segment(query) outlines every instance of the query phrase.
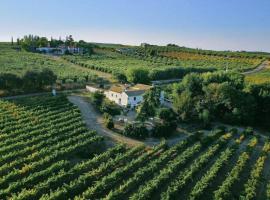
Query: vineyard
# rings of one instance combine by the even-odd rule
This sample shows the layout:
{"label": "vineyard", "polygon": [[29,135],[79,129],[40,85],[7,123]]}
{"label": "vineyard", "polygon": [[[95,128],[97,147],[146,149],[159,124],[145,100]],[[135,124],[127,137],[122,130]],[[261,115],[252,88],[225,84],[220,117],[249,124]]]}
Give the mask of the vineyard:
{"label": "vineyard", "polygon": [[270,62],[268,62],[268,66],[266,68],[259,72],[252,74],[246,76],[247,83],[248,82],[257,84],[266,83],[270,83]]}
{"label": "vineyard", "polygon": [[[204,72],[218,70],[225,70],[241,72],[253,69],[259,65],[268,55],[260,54],[230,52],[198,51],[186,48],[179,50],[179,48],[170,48],[155,46],[150,46],[146,48],[138,47],[122,47],[118,45],[101,46],[94,49],[94,54],[90,55],[68,55],[61,57],[56,57],[12,49],[10,45],[1,42],[0,47],[0,64],[1,66],[0,73],[10,73],[22,76],[28,70],[35,70],[40,71],[45,68],[51,69],[63,83],[70,82],[79,82],[92,81],[97,82],[97,75],[105,78],[111,80],[111,75],[106,73],[124,73],[131,68],[139,68],[147,70],[151,80],[181,78],[186,74],[192,72]],[[253,76],[247,76],[248,81],[257,83],[268,82],[269,70],[265,70]],[[150,53],[154,51],[153,55]]]}
{"label": "vineyard", "polygon": [[143,146],[128,148],[120,144],[105,149],[103,138],[99,136],[93,131],[87,130],[81,118],[79,110],[69,102],[65,96],[52,97],[46,96],[41,96],[8,101],[4,100],[0,101],[0,144],[1,163],[0,172],[0,199],[16,199],[20,200],[27,199],[108,199],[186,199],[190,200],[201,199],[209,200],[214,199],[270,199],[270,192],[269,171],[270,159],[269,155],[270,147],[269,141],[262,137],[216,129],[208,133],[197,132],[188,136],[174,146],[168,147],[164,141],[152,148],[147,148]]}
{"label": "vineyard", "polygon": [[128,69],[130,68],[139,67],[149,70],[155,68],[162,68],[166,67],[166,64],[159,64],[152,62],[146,61],[128,56],[120,54],[120,53],[110,50],[103,50],[103,51],[96,49],[94,55],[88,56],[65,56],[66,59],[74,63],[81,64],[81,65],[86,67],[87,68],[92,68],[92,69],[110,73],[117,71],[123,72]]}
{"label": "vineyard", "polygon": [[66,62],[61,59],[36,53],[32,53],[24,51],[20,51],[13,49],[8,45],[4,43],[0,43],[0,73],[11,73],[16,75],[21,76],[28,70],[35,70],[40,71],[45,68],[51,69],[58,77],[58,79],[64,79],[72,81],[73,77],[78,77],[79,80],[84,80],[84,77],[88,75],[90,79],[90,77],[95,78],[92,70],[85,68],[81,68],[69,62]]}
{"label": "vineyard", "polygon": [[208,68],[213,68],[219,70],[224,70],[226,69],[241,72],[245,71],[250,70],[258,66],[266,58],[262,56],[253,55],[252,53],[241,54],[236,52],[226,52],[205,51],[193,49],[183,48],[173,48],[153,46],[150,45],[146,47],[138,47],[133,51],[126,53],[131,56],[142,60],[156,62],[154,63],[185,67]]}
{"label": "vineyard", "polygon": [[[202,72],[218,70],[226,71],[225,70],[240,72],[248,71],[255,68],[263,62],[267,57],[256,55],[258,54],[246,53],[246,54],[234,52],[226,53],[214,53],[211,51],[208,53],[192,51],[186,51],[186,49],[179,51],[169,51],[160,47],[152,46],[146,48],[138,47],[134,47],[114,49],[112,48],[95,49],[95,54],[88,56],[64,56],[64,59],[70,62],[86,68],[108,73],[124,73],[131,68],[141,68],[147,70],[149,73],[150,80],[181,78],[186,74],[192,72]],[[155,52],[153,56],[151,52]],[[266,77],[268,77],[267,73]]]}

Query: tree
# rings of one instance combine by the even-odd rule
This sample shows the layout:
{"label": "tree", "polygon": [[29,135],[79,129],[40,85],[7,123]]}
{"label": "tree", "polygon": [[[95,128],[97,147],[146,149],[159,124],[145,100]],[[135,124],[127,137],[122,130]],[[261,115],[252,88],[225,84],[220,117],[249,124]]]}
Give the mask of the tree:
{"label": "tree", "polygon": [[103,101],[105,97],[103,93],[99,91],[97,91],[93,93],[92,96],[92,101],[95,106],[99,109],[100,109],[100,105],[101,107]]}
{"label": "tree", "polygon": [[146,127],[142,124],[132,123],[134,124],[127,124],[124,129],[123,134],[124,135],[128,137],[130,137],[142,139],[146,138],[148,135],[148,131]]}
{"label": "tree", "polygon": [[194,99],[189,91],[185,91],[180,94],[178,94],[174,95],[174,100],[173,104],[174,108],[179,116],[183,121],[189,121],[194,119],[195,112],[195,107],[194,107],[196,99]]}
{"label": "tree", "polygon": [[100,111],[106,113],[107,113],[113,116],[116,115],[120,115],[121,113],[121,109],[119,105],[118,105],[114,102],[110,101],[106,99],[104,99],[100,107]]}
{"label": "tree", "polygon": [[154,137],[168,137],[174,132],[177,127],[176,115],[175,114],[173,110],[169,108],[161,108],[158,113],[158,117],[162,120],[160,123],[155,123],[155,128],[154,126],[153,133],[152,131]]}
{"label": "tree", "polygon": [[171,108],[161,108],[158,113],[158,117],[162,120],[167,122],[174,121],[176,120],[176,116],[174,112]]}
{"label": "tree", "polygon": [[66,37],[65,45],[68,46],[74,46],[75,43],[74,42],[73,36],[71,35],[67,36]]}
{"label": "tree", "polygon": [[118,81],[122,83],[126,83],[127,82],[127,78],[126,75],[120,72],[115,71],[114,70],[113,75]]}
{"label": "tree", "polygon": [[146,84],[149,83],[148,70],[147,70],[140,68],[130,68],[127,70],[126,77],[127,75],[127,80],[132,83],[142,83]]}
{"label": "tree", "polygon": [[57,74],[56,76],[53,71],[47,68],[46,68],[42,70],[39,75],[39,85],[40,85],[39,87],[41,88],[45,86],[52,85],[56,82],[57,78]]}
{"label": "tree", "polygon": [[41,71],[42,72],[34,71],[27,71],[22,78],[23,86],[24,90],[28,91],[32,91],[41,90],[46,86],[50,86],[50,85],[54,84],[57,79],[57,76],[49,69],[46,68]]}
{"label": "tree", "polygon": [[104,113],[103,116],[104,121],[105,125],[108,129],[110,129],[114,128],[114,125],[113,118],[110,114],[106,113]]}
{"label": "tree", "polygon": [[255,118],[258,105],[256,99],[256,95],[250,95],[244,84],[243,76],[235,73],[229,73],[213,72],[215,73],[195,74],[190,74],[184,77],[181,83],[176,85],[173,92],[174,102],[174,107],[180,118],[185,121],[191,121],[198,120],[205,125],[208,125],[212,119],[219,120],[227,123],[240,124],[253,124]]}
{"label": "tree", "polygon": [[90,55],[94,53],[93,47],[94,49],[94,47],[95,46],[82,40],[81,40],[77,43],[77,47],[82,48],[83,48],[83,53],[86,54]]}
{"label": "tree", "polygon": [[156,112],[156,110],[160,105],[160,89],[159,89],[155,87],[153,88],[152,88],[144,94],[143,98],[143,102],[140,105],[137,110],[137,119],[142,120],[140,121],[144,121],[149,117],[154,116]]}
{"label": "tree", "polygon": [[193,97],[202,94],[202,79],[200,75],[195,73],[191,73],[185,76],[180,84],[181,88],[185,90],[190,92],[190,93]]}
{"label": "tree", "polygon": [[17,89],[21,88],[22,82],[22,80],[16,75],[8,73],[4,73],[0,74],[0,89],[6,90]]}
{"label": "tree", "polygon": [[174,132],[177,126],[177,123],[174,121],[170,122],[166,122],[160,123],[156,123],[154,128],[152,132],[152,135],[155,137],[167,137],[171,136]]}
{"label": "tree", "polygon": [[24,90],[29,91],[36,91],[37,89],[41,89],[39,79],[39,73],[36,71],[27,71],[22,78],[23,80],[23,86]]}

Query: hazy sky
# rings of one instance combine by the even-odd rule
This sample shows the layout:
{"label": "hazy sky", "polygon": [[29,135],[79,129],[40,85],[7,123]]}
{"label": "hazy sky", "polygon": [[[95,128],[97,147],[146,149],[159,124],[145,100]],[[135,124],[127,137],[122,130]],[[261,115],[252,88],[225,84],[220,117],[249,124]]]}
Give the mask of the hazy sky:
{"label": "hazy sky", "polygon": [[73,35],[75,39],[82,39],[87,41],[130,44],[139,44],[143,42],[154,44],[161,44],[174,43],[183,46],[222,50],[249,50],[266,51],[270,52],[270,0],[0,0],[0,41],[9,41],[12,36],[17,37],[21,37],[26,34],[36,34],[41,36],[54,37],[64,36],[69,34]]}

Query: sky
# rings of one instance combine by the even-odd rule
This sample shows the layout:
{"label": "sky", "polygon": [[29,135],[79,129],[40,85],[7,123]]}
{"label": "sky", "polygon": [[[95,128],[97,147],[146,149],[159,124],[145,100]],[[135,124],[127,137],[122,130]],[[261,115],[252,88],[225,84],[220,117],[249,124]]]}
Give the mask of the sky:
{"label": "sky", "polygon": [[59,36],[73,35],[76,41],[82,39],[89,42],[118,43],[125,44],[138,45],[144,42],[152,44],[165,45],[169,43],[173,43],[182,46],[197,48],[219,50],[232,50],[265,51],[270,52],[270,0],[0,0],[0,41],[9,41],[12,36],[15,38],[22,37],[27,34],[32,34],[42,36],[59,38]]}

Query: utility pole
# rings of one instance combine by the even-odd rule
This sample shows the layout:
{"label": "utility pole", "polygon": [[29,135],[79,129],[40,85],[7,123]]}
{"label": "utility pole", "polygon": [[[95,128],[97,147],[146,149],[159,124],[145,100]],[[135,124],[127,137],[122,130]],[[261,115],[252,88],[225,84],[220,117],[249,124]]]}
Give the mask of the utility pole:
{"label": "utility pole", "polygon": [[13,40],[13,36],[12,35],[11,42],[12,47],[14,44]]}

